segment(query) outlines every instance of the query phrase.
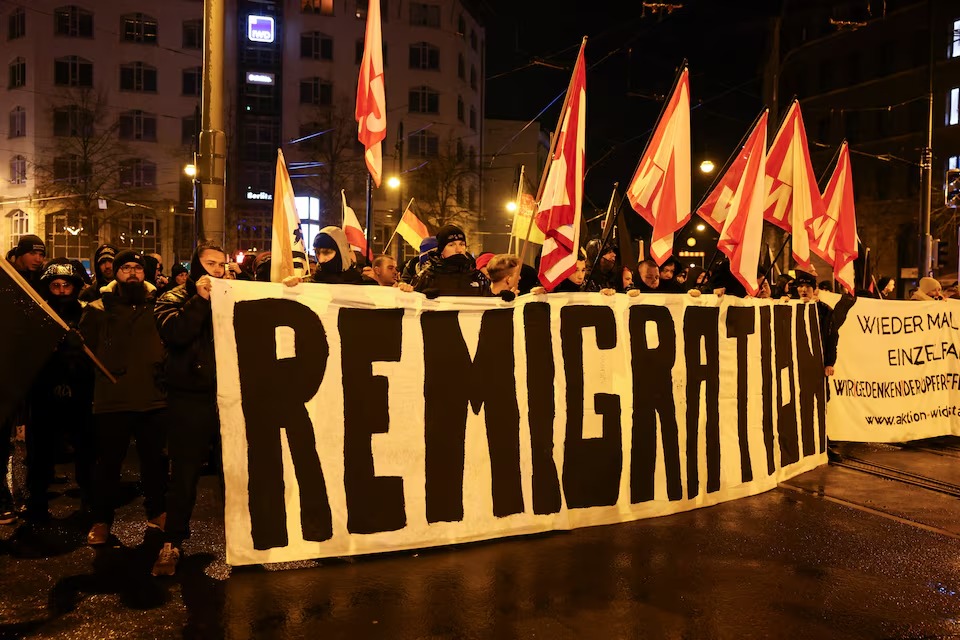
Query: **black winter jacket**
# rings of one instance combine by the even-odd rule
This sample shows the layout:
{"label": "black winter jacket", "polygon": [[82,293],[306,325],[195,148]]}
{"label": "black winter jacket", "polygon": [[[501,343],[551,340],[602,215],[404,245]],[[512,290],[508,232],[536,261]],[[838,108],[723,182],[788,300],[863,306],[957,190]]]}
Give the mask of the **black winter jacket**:
{"label": "black winter jacket", "polygon": [[414,290],[425,294],[429,297],[442,296],[490,296],[490,285],[483,273],[476,269],[476,264],[474,259],[467,256],[442,258],[438,255],[432,255],[421,271],[415,278],[413,282]]}
{"label": "black winter jacket", "polygon": [[161,408],[166,405],[163,375],[163,348],[153,315],[156,288],[146,282],[147,294],[144,303],[132,305],[120,298],[117,281],[113,281],[101,289],[101,298],[87,305],[80,320],[79,329],[86,344],[118,381],[114,384],[98,371],[95,381],[93,413],[97,414],[126,411],[141,412]]}
{"label": "black winter jacket", "polygon": [[165,370],[168,388],[192,392],[216,392],[215,358],[213,336],[211,301],[198,296],[195,281],[188,279],[183,285],[179,285],[159,297],[154,310],[157,328],[167,351]]}

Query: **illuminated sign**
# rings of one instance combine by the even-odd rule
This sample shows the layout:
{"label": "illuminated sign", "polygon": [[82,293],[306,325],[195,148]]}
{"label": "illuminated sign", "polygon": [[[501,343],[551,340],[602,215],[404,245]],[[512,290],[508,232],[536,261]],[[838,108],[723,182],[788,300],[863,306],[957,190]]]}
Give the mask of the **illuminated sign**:
{"label": "illuminated sign", "polygon": [[275,78],[274,74],[259,72],[248,72],[246,75],[246,80],[248,84],[267,85],[274,85]]}
{"label": "illuminated sign", "polygon": [[273,17],[265,16],[250,15],[248,18],[248,26],[247,35],[250,42],[269,43],[273,43],[275,39],[275,21]]}
{"label": "illuminated sign", "polygon": [[262,191],[256,193],[249,191],[245,193],[248,200],[273,200],[273,195]]}

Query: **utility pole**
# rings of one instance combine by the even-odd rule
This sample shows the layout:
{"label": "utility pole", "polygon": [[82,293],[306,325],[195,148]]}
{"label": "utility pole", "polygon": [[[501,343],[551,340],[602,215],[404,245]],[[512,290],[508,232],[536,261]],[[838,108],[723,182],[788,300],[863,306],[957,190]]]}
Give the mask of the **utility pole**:
{"label": "utility pole", "polygon": [[223,246],[225,242],[225,193],[226,139],[223,129],[224,115],[223,76],[224,60],[225,0],[204,0],[203,37],[203,59],[201,113],[201,129],[198,142],[197,175],[201,191],[195,212],[202,224],[200,240],[209,240]]}
{"label": "utility pole", "polygon": [[[402,120],[398,123],[398,130],[396,146],[397,156],[397,175],[398,183],[397,187],[398,195],[398,207],[395,222],[399,224],[404,212],[403,185],[403,157],[404,135],[404,126]],[[399,242],[397,244],[397,257],[398,263],[402,252]]]}
{"label": "utility pole", "polygon": [[921,153],[921,206],[919,216],[919,223],[920,243],[918,276],[922,277],[932,275],[932,239],[930,231],[931,225],[932,160],[934,97],[934,45],[935,41],[934,4],[933,0],[928,0],[930,40],[928,67],[928,112],[926,144]]}

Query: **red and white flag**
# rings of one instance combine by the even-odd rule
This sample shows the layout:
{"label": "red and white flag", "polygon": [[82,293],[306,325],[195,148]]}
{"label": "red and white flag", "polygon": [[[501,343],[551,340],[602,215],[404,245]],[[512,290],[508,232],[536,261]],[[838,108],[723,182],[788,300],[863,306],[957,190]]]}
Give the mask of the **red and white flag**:
{"label": "red and white flag", "polygon": [[382,172],[382,143],[386,135],[386,116],[385,93],[383,73],[383,55],[380,10],[380,0],[370,0],[368,4],[364,47],[359,74],[355,118],[358,123],[358,139],[365,148],[365,162],[376,186],[380,187]]}
{"label": "red and white flag", "polygon": [[650,250],[651,257],[660,265],[672,255],[675,232],[682,228],[690,218],[691,200],[690,119],[689,69],[684,68],[628,187],[627,196],[634,210],[644,218],[653,228]]}
{"label": "red and white flag", "polygon": [[298,213],[296,207],[295,196],[282,151],[278,148],[273,206],[273,214],[271,248],[271,282],[280,282],[286,277],[295,275],[302,276],[309,273],[307,257]]}
{"label": "red and white flag", "polygon": [[808,222],[823,215],[823,203],[813,170],[799,103],[794,100],[767,154],[766,177],[766,200],[764,206],[764,219],[776,225],[790,233],[794,259],[801,270],[810,270],[810,245],[808,231]]}
{"label": "red and white flag", "polygon": [[729,258],[731,273],[742,283],[749,294],[754,296],[758,291],[757,273],[762,242],[763,210],[765,195],[764,168],[765,163],[767,116],[766,110],[757,121],[741,151],[697,213],[712,225],[718,220],[722,220],[718,248]]}
{"label": "red and white flag", "polygon": [[366,237],[354,210],[347,205],[344,190],[341,190],[343,211],[343,230],[352,250],[371,259],[367,245]]}
{"label": "red and white flag", "polygon": [[835,279],[852,295],[856,286],[853,262],[858,256],[858,241],[849,149],[845,140],[840,149],[836,166],[823,194],[824,212],[822,216],[810,220],[808,226],[813,251],[819,256],[833,266]]}
{"label": "red and white flag", "polygon": [[551,290],[575,271],[579,247],[583,190],[585,143],[585,111],[586,105],[585,84],[584,40],[579,52],[567,94],[566,105],[561,117],[554,152],[550,159],[535,221],[545,237],[542,249],[539,274],[540,281],[547,290]]}

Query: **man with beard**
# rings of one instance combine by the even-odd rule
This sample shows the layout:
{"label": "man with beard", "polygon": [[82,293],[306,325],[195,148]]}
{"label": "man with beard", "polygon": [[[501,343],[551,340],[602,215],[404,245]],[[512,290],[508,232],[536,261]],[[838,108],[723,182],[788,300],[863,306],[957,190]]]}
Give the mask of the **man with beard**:
{"label": "man with beard", "polygon": [[94,523],[88,533],[87,543],[91,545],[105,544],[109,538],[119,486],[121,466],[127,452],[131,436],[135,437],[140,461],[140,475],[148,527],[162,530],[165,522],[165,495],[167,480],[167,462],[165,454],[164,411],[166,403],[162,377],[163,347],[153,315],[156,287],[145,282],[144,257],[127,249],[118,253],[114,261],[116,280],[102,288],[100,299],[91,303],[84,309],[79,328],[86,343],[117,380],[115,385],[98,372],[95,379],[93,409],[96,438],[96,460],[93,477],[92,512]]}
{"label": "man with beard", "polygon": [[117,252],[117,248],[109,244],[102,244],[95,250],[93,264],[93,282],[83,288],[80,294],[79,299],[84,302],[91,302],[99,298],[101,293],[101,289],[114,280],[114,259]]}
{"label": "man with beard", "polygon": [[183,541],[190,536],[189,523],[196,500],[196,490],[203,464],[208,460],[211,443],[215,445],[219,424],[216,401],[215,360],[210,295],[213,279],[224,278],[227,258],[222,248],[211,243],[201,243],[194,253],[188,278],[185,283],[163,294],[157,302],[154,313],[160,336],[167,350],[165,369],[168,391],[167,405],[168,447],[171,463],[171,475],[167,501],[167,515],[163,546],[152,569],[152,575],[173,575],[180,557]]}
{"label": "man with beard", "polygon": [[76,480],[80,488],[82,505],[87,505],[90,495],[90,481],[93,458],[93,441],[91,407],[93,392],[93,375],[92,364],[83,352],[83,342],[76,330],[84,307],[77,299],[84,280],[75,265],[62,258],[56,258],[45,268],[40,279],[41,294],[50,306],[71,329],[37,377],[30,392],[31,420],[26,431],[28,500],[25,516],[28,522],[41,523],[49,520],[47,489],[53,477],[60,430],[65,428],[74,451]]}

